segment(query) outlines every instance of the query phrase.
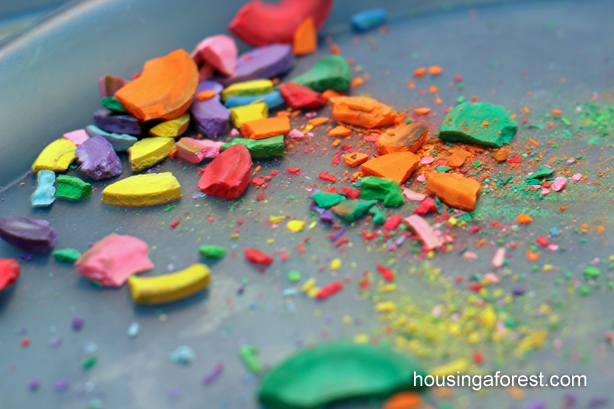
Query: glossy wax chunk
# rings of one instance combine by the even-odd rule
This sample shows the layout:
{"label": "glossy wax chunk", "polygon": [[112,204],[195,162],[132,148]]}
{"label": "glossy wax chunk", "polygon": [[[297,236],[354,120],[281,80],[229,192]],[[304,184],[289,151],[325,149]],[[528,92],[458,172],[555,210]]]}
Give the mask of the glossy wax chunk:
{"label": "glossy wax chunk", "polygon": [[[234,38],[221,34],[205,38],[198,44],[192,53],[192,57],[197,65],[200,67],[206,64],[210,65],[223,75],[227,76],[232,74],[236,67],[238,52]],[[207,78],[200,78],[201,81]]]}
{"label": "glossy wax chunk", "polygon": [[197,263],[183,270],[170,274],[147,277],[132,276],[128,278],[128,282],[133,300],[138,304],[154,305],[176,301],[185,298],[194,294],[209,286],[211,279],[210,270],[205,264]]}
{"label": "glossy wax chunk", "polygon": [[86,127],[86,132],[92,137],[97,135],[103,137],[110,142],[116,152],[124,152],[128,150],[131,146],[135,144],[138,140],[135,136],[124,134],[110,133],[102,130],[96,126],[91,125]]}
{"label": "glossy wax chunk", "polygon": [[169,172],[162,173],[142,174],[123,179],[108,186],[103,190],[101,202],[109,205],[133,207],[144,206],[150,206],[172,202],[182,198],[181,186],[175,177]]}
{"label": "glossy wax chunk", "polygon": [[119,100],[124,108],[133,116],[142,121],[147,121],[156,119],[163,120],[170,120],[181,116],[190,106],[198,85],[198,69],[191,56],[182,49],[172,52],[168,55],[150,60],[145,63],[143,71],[140,76],[119,90],[115,95]]}
{"label": "glossy wax chunk", "polygon": [[239,58],[237,66],[234,72],[229,76],[216,76],[212,78],[226,87],[232,84],[251,80],[262,79],[269,79],[289,71],[294,66],[295,58],[291,46],[287,44],[273,44],[271,45],[257,48],[243,54]]}
{"label": "glossy wax chunk", "polygon": [[229,147],[212,161],[206,168],[198,184],[199,189],[206,194],[232,199],[238,198],[245,190],[249,184],[251,172],[251,156],[247,148],[243,144],[238,144]]}
{"label": "glossy wax chunk", "polygon": [[36,173],[42,170],[48,170],[56,172],[61,172],[65,171],[75,158],[76,145],[72,142],[64,138],[60,138],[49,144],[39,155],[32,166],[32,171]]}
{"label": "glossy wax chunk", "polygon": [[512,118],[510,113],[503,107],[483,102],[474,103],[470,102],[465,102],[457,106],[447,114],[440,128],[439,136],[441,140],[449,142],[458,142],[488,146],[495,148],[501,148],[504,144],[508,144],[518,131],[518,125]]}
{"label": "glossy wax chunk", "polygon": [[133,172],[138,172],[153,166],[167,158],[170,153],[175,147],[175,142],[173,138],[157,137],[147,138],[141,140],[128,149],[129,158],[131,166]]}
{"label": "glossy wax chunk", "polygon": [[58,188],[57,189],[56,196],[59,197],[78,200],[85,199],[89,198],[92,193],[92,188],[91,184],[87,183],[80,179],[76,177],[64,175],[59,175],[57,179]]}
{"label": "glossy wax chunk", "polygon": [[31,202],[33,206],[46,206],[50,205],[54,202],[55,198],[55,194],[56,190],[54,185],[56,179],[54,171],[44,170],[40,170],[37,175],[37,187],[35,191],[31,197]]}
{"label": "glossy wax chunk", "polygon": [[56,244],[57,240],[57,234],[55,229],[49,226],[49,221],[38,219],[32,219],[14,216],[7,216],[0,218],[0,238],[16,247],[29,251],[42,252],[46,252]]}
{"label": "glossy wax chunk", "polygon": [[388,347],[370,344],[354,344],[343,342],[334,342],[304,349],[291,356],[273,368],[262,381],[258,393],[259,400],[265,407],[273,409],[316,409],[334,402],[351,399],[366,399],[388,395],[401,391],[418,391],[426,388],[414,384],[414,374],[423,378],[427,375],[423,367],[406,353],[397,353]]}
{"label": "glossy wax chunk", "polygon": [[120,160],[111,143],[104,137],[96,135],[90,138],[75,150],[78,162],[82,165],[77,169],[90,178],[96,180],[104,180],[112,178],[121,174],[122,168]]}
{"label": "glossy wax chunk", "polygon": [[96,243],[85,252],[75,263],[75,267],[78,273],[92,280],[100,282],[103,286],[113,286],[118,287],[122,286],[131,275],[153,269],[154,265],[148,257],[148,245],[144,241],[132,236],[112,233]]}
{"label": "glossy wax chunk", "polygon": [[279,88],[281,94],[288,106],[294,109],[313,109],[321,107],[327,103],[327,99],[323,97],[320,93],[314,91],[310,88],[293,82],[287,82],[281,84]]}
{"label": "glossy wax chunk", "polygon": [[292,44],[295,32],[306,18],[311,17],[317,30],[323,26],[329,14],[333,4],[333,0],[282,0],[274,4],[264,2],[256,0],[248,3],[239,10],[228,26],[229,31],[244,42],[253,46],[261,46],[278,43]]}
{"label": "glossy wax chunk", "polygon": [[107,132],[134,135],[140,135],[142,130],[141,125],[137,119],[129,115],[123,115],[114,113],[107,109],[100,109],[94,112],[94,118],[97,126],[101,129]]}
{"label": "glossy wax chunk", "polygon": [[179,140],[176,144],[178,157],[196,165],[206,158],[211,159],[218,156],[223,143],[205,139],[201,140],[185,137]]}
{"label": "glossy wax chunk", "polygon": [[19,262],[14,259],[0,259],[0,291],[12,285],[19,277],[21,272]]}
{"label": "glossy wax chunk", "polygon": [[344,91],[349,87],[352,73],[350,65],[344,57],[337,55],[331,55],[320,59],[313,68],[290,81],[303,85],[320,92],[327,90]]}
{"label": "glossy wax chunk", "polygon": [[189,110],[192,116],[192,120],[198,131],[206,136],[210,137],[222,135],[228,130],[229,124],[230,112],[220,101],[220,93],[223,89],[223,86],[216,82],[212,81],[203,81],[198,84],[196,95],[208,91],[213,91],[217,94],[214,97],[204,100],[199,101],[196,96]]}

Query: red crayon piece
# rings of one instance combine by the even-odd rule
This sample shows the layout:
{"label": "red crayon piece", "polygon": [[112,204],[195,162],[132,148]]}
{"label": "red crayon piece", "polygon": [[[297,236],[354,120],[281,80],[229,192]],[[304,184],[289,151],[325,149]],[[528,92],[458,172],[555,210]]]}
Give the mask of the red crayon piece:
{"label": "red crayon piece", "polygon": [[287,105],[294,109],[313,109],[321,107],[327,103],[327,99],[325,98],[319,93],[309,88],[299,84],[290,82],[285,82],[280,85],[279,90],[283,98]]}
{"label": "red crayon piece", "polygon": [[15,282],[20,275],[20,266],[17,260],[13,259],[0,259],[0,290],[1,290],[10,286]]}
{"label": "red crayon piece", "polygon": [[254,248],[247,247],[244,251],[244,255],[249,262],[256,264],[261,264],[265,266],[269,266],[274,260],[272,257],[258,249]]}
{"label": "red crayon piece", "polygon": [[245,146],[241,144],[231,146],[215,158],[206,168],[198,184],[199,189],[206,194],[232,199],[238,198],[245,190],[250,182],[251,166],[251,155]]}
{"label": "red crayon piece", "polygon": [[343,289],[343,285],[341,281],[335,281],[321,288],[319,292],[316,294],[315,298],[320,299],[325,299],[339,292]]}
{"label": "red crayon piece", "polygon": [[380,264],[376,266],[376,268],[380,273],[384,279],[384,280],[389,282],[393,280],[395,276],[395,275],[394,271],[388,268],[383,265]]}

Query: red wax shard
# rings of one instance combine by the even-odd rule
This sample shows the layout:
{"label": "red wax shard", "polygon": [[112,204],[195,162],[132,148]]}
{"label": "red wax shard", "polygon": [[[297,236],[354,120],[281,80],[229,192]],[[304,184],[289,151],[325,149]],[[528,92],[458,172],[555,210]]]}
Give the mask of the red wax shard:
{"label": "red wax shard", "polygon": [[331,10],[333,0],[283,0],[276,4],[269,4],[256,0],[248,3],[239,10],[228,26],[229,31],[243,41],[253,46],[263,46],[277,43],[292,44],[294,39],[294,33],[307,17],[313,17],[317,31],[323,26]]}
{"label": "red wax shard", "polygon": [[358,198],[360,194],[360,190],[358,189],[354,189],[347,187],[341,187],[341,191],[342,190],[344,195],[345,195],[351,199],[355,200],[358,199]]}
{"label": "red wax shard", "polygon": [[13,259],[0,259],[0,290],[1,290],[10,286],[16,281],[20,274],[20,266],[17,260]]}
{"label": "red wax shard", "polygon": [[376,266],[376,268],[381,274],[384,279],[384,280],[389,282],[393,280],[395,275],[394,271],[380,264]]}
{"label": "red wax shard", "polygon": [[320,172],[318,176],[319,179],[331,182],[335,182],[337,180],[336,176],[332,175],[322,172]]}
{"label": "red wax shard", "polygon": [[280,84],[279,90],[286,104],[293,109],[314,109],[325,105],[327,101],[321,94],[309,88],[299,84],[290,82]]}
{"label": "red wax shard", "polygon": [[414,213],[420,215],[425,215],[431,212],[437,213],[438,212],[438,208],[437,207],[434,199],[430,197],[427,197],[424,201],[420,203],[418,207],[414,210]]}
{"label": "red wax shard", "polygon": [[212,161],[205,170],[198,184],[199,189],[206,194],[232,199],[238,198],[245,190],[250,182],[251,166],[251,156],[244,144],[237,144],[229,147]]}
{"label": "red wax shard", "polygon": [[384,223],[383,228],[389,230],[395,230],[402,221],[403,217],[402,215],[395,215],[393,216],[392,216]]}
{"label": "red wax shard", "polygon": [[325,299],[339,292],[343,289],[343,285],[341,281],[335,281],[321,288],[317,294],[316,294],[315,298],[320,299]]}
{"label": "red wax shard", "polygon": [[269,266],[274,260],[272,257],[258,249],[254,248],[247,247],[244,251],[244,255],[249,262],[256,264],[261,264],[265,266]]}

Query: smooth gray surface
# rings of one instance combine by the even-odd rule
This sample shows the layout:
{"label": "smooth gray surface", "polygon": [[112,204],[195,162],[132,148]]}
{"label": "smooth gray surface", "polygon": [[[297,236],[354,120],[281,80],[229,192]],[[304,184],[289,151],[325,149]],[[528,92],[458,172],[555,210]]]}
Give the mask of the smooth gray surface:
{"label": "smooth gray surface", "polygon": [[[164,207],[124,209],[99,204],[101,191],[109,182],[99,183],[93,197],[85,203],[56,202],[49,211],[32,209],[28,200],[36,182],[31,175],[20,177],[12,187],[1,191],[0,214],[48,219],[58,230],[58,248],[73,247],[81,250],[114,231],[144,238],[151,247],[156,274],[181,269],[198,260],[197,245],[209,242],[224,245],[238,253],[212,265],[215,284],[207,291],[185,301],[159,308],[134,307],[126,288],[98,290],[79,277],[72,267],[54,262],[48,253],[23,264],[23,275],[13,288],[0,293],[0,408],[84,408],[93,399],[102,399],[104,408],[257,408],[252,397],[256,384],[237,358],[239,344],[257,345],[262,361],[271,365],[304,344],[374,332],[379,323],[370,301],[357,301],[355,285],[322,304],[300,296],[293,299],[294,312],[282,296],[287,270],[296,269],[322,283],[349,275],[353,280],[385,259],[387,254],[365,254],[359,225],[345,233],[355,244],[344,256],[342,272],[316,272],[339,254],[326,240],[329,228],[322,225],[294,236],[256,221],[281,212],[311,221],[304,186],[296,179],[286,188],[269,187],[269,203],[254,201],[259,191],[249,189],[243,202],[190,198],[196,191],[195,167],[166,160],[160,170],[172,170],[183,185],[184,197],[173,212],[163,213]],[[407,86],[412,70],[421,65],[443,65],[446,75],[425,81],[440,86],[444,107],[462,94],[504,105],[513,111],[530,104],[546,112],[555,107],[570,112],[593,95],[611,90],[612,50],[614,3],[603,0],[511,4],[478,8],[479,16],[472,19],[466,9],[393,22],[386,36],[368,32],[359,44],[353,43],[354,34],[329,25],[336,44],[371,76],[371,81],[359,91],[389,100],[398,110],[423,103]],[[217,10],[205,12],[206,5],[186,0],[189,9],[172,9],[162,2],[116,2],[88,2],[41,26],[40,31],[5,47],[0,56],[0,89],[7,90],[0,101],[3,183],[22,175],[45,142],[91,122],[91,114],[99,106],[98,76],[110,73],[127,76],[140,69],[144,60],[183,46],[189,50],[202,37],[222,30],[240,2],[216,3]],[[589,373],[589,388],[575,390],[585,408],[593,396],[611,397],[612,351],[599,352],[599,344],[611,324],[612,292],[598,292],[587,298],[566,300],[564,350],[592,355],[587,365],[548,349],[532,354],[528,370],[552,373]],[[547,253],[543,260],[577,273],[594,258],[613,254],[591,235],[585,248],[570,231],[559,239],[569,247],[569,256]],[[439,255],[434,261],[449,277],[488,272],[494,247],[480,249],[480,261],[460,264],[458,254]],[[302,167],[302,174],[315,180],[319,171],[330,168],[331,157],[297,154],[276,162],[260,161],[265,175],[273,168]],[[243,261],[242,249],[255,244],[270,252],[287,246],[292,256],[287,263],[276,262],[263,275]],[[465,390],[455,390],[455,397],[468,395],[467,408],[525,408],[504,390],[492,390],[482,397]],[[582,223],[609,214],[610,210],[572,198],[565,202]],[[198,358],[190,367],[169,363],[167,353],[181,344],[193,346]],[[553,279],[538,273],[523,283],[529,288],[538,288],[535,300],[548,299]],[[546,388],[526,390],[528,398],[539,397],[558,408],[567,390]],[[80,369],[85,344],[95,342],[99,364],[89,372]],[[403,293],[417,297],[431,294],[427,284],[398,279]],[[200,382],[219,360],[225,363],[224,376],[210,388]],[[543,231],[561,222],[566,215],[543,216],[530,228]],[[327,51],[324,47],[316,54],[302,58],[291,75],[305,71]],[[456,73],[465,76],[466,91],[444,90]],[[312,236],[310,251],[301,258],[293,248],[306,236]],[[529,200],[511,200],[503,206],[533,209],[540,204]],[[22,252],[1,242],[0,257],[18,257]],[[33,376],[41,376],[42,388],[36,393],[27,392],[27,384]],[[84,317],[85,326],[79,333],[69,329],[72,316]],[[513,267],[519,273],[529,271],[529,265],[518,252]],[[71,383],[67,393],[53,392],[53,383],[64,378]],[[142,325],[137,339],[130,339],[125,333],[133,321]],[[65,338],[59,349],[49,348],[48,339],[59,334]],[[480,209],[501,207],[495,199],[482,197]],[[167,226],[172,220],[184,218],[189,210],[191,216],[174,231]],[[180,387],[180,396],[174,400],[166,395],[170,387]],[[240,241],[227,237],[236,227],[241,229]],[[32,346],[23,349],[18,344],[26,336],[32,340]],[[331,143],[320,130],[313,142]],[[346,313],[356,320],[351,326],[340,323]],[[250,280],[242,295],[236,294],[244,278]],[[578,154],[575,146],[566,146],[568,156]],[[172,23],[162,24],[159,16],[163,13]],[[611,230],[606,231],[603,240],[612,242]],[[28,90],[21,95],[16,92],[18,84]],[[460,243],[473,243],[473,238],[461,237]],[[274,181],[287,181],[287,175],[279,175]],[[585,156],[604,155],[596,149]],[[130,174],[124,155],[124,175]],[[274,244],[264,245],[268,238],[277,238]],[[239,227],[235,222],[241,217],[247,221]],[[519,142],[535,135],[518,136]],[[536,137],[547,138],[547,130]],[[209,214],[217,221],[206,222]]]}

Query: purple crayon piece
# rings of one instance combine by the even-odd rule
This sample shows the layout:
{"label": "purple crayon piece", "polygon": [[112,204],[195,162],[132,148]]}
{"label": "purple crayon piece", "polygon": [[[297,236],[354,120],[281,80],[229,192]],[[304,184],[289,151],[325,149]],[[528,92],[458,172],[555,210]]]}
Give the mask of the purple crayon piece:
{"label": "purple crayon piece", "polygon": [[206,375],[203,381],[205,385],[209,385],[211,384],[222,374],[224,367],[222,362],[218,362],[214,367],[210,373]]}
{"label": "purple crayon piece", "polygon": [[[204,81],[199,83],[194,100],[190,108],[190,112],[192,116],[192,122],[196,127],[199,132],[209,137],[218,136],[224,134],[228,129],[229,125],[230,111],[221,103],[219,94],[223,89],[222,85],[213,81]],[[214,91],[217,95],[207,100],[198,101],[197,95],[205,91]]]}
{"label": "purple crayon piece", "polygon": [[76,331],[80,331],[83,326],[84,322],[82,318],[78,317],[74,317],[72,321],[72,328]]}
{"label": "purple crayon piece", "polygon": [[288,71],[293,67],[295,60],[291,45],[283,44],[274,44],[257,48],[241,55],[238,59],[238,63],[233,75],[226,77],[217,76],[212,79],[219,82],[225,87],[235,83],[258,79],[272,78]]}
{"label": "purple crayon piece", "polygon": [[55,229],[51,228],[46,220],[25,218],[13,216],[0,217],[0,238],[16,247],[29,251],[44,252],[53,247],[57,241],[57,233]]}
{"label": "purple crayon piece", "polygon": [[40,378],[39,377],[35,377],[30,380],[28,387],[31,391],[35,391],[39,389],[41,382]]}
{"label": "purple crayon piece", "polygon": [[141,125],[137,119],[128,115],[115,115],[109,110],[104,108],[96,111],[95,110],[94,117],[97,127],[109,133],[114,133],[134,135],[141,135]]}
{"label": "purple crayon piece", "polygon": [[97,135],[88,139],[77,148],[75,152],[78,160],[81,165],[79,170],[91,178],[97,180],[109,179],[121,174],[122,168],[120,160],[113,147],[109,141],[103,137]]}

